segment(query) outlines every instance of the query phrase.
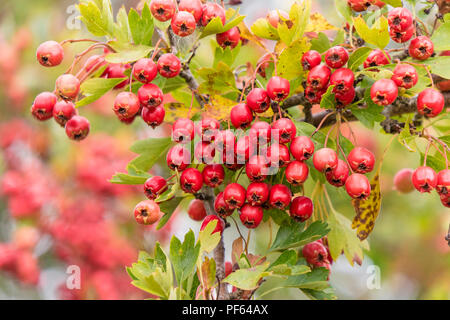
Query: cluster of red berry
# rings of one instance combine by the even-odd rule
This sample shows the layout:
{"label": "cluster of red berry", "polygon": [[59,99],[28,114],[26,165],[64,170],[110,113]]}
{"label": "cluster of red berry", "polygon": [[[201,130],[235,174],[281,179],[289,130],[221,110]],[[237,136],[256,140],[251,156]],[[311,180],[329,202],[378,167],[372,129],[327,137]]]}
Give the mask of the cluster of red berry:
{"label": "cluster of red berry", "polygon": [[380,8],[384,7],[385,3],[379,0],[347,0],[348,5],[355,11],[358,12],[362,12],[366,10],[371,6],[376,6]]}

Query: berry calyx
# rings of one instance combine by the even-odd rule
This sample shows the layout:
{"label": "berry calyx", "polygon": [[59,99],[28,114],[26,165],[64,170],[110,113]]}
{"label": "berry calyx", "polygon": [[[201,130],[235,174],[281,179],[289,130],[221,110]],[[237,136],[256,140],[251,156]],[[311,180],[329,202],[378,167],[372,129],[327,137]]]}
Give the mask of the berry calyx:
{"label": "berry calyx", "polygon": [[326,176],[327,181],[332,185],[336,187],[341,187],[346,184],[345,183],[349,175],[349,170],[348,166],[346,162],[340,159],[338,159],[338,163],[336,167],[330,171],[326,172],[325,176]]}
{"label": "berry calyx", "polygon": [[450,196],[450,169],[445,169],[438,172],[437,177],[437,181],[436,190],[440,196]]}
{"label": "berry calyx", "polygon": [[269,198],[269,187],[266,183],[260,182],[251,182],[247,188],[246,193],[246,199],[248,203],[254,206],[260,206],[264,204]]}
{"label": "berry calyx", "polygon": [[316,169],[320,172],[325,172],[333,170],[337,165],[338,163],[338,158],[336,153],[333,149],[327,148],[323,148],[316,151],[313,156],[313,164]]}
{"label": "berry calyx", "polygon": [[194,194],[198,192],[202,187],[203,183],[203,178],[202,173],[198,170],[194,168],[189,168],[185,170],[181,173],[180,180],[180,185],[183,191]]}
{"label": "berry calyx", "polygon": [[141,112],[141,116],[145,123],[146,123],[154,129],[156,127],[162,124],[164,120],[165,114],[165,110],[163,106],[158,106],[156,107],[143,107]]}
{"label": "berry calyx", "polygon": [[146,58],[142,58],[137,61],[134,65],[133,70],[133,75],[135,79],[142,83],[147,84],[154,80],[157,75],[157,66],[152,59]]}
{"label": "berry calyx", "polygon": [[388,12],[388,23],[390,28],[397,31],[403,31],[409,28],[413,23],[413,18],[412,13],[406,8],[402,7],[398,7]]}
{"label": "berry calyx", "polygon": [[167,21],[171,19],[175,13],[176,9],[176,5],[174,1],[172,0],[152,0],[150,4],[150,9],[153,16],[158,20],[162,22],[163,22]]}
{"label": "berry calyx", "polygon": [[434,47],[433,43],[429,37],[425,36],[419,36],[415,38],[410,42],[410,43],[408,51],[410,56],[413,58],[420,60],[425,60],[429,58],[434,52]]}
{"label": "berry calyx", "polygon": [[160,105],[163,101],[163,99],[164,99],[162,90],[156,85],[152,83],[148,83],[150,84],[145,84],[139,88],[138,93],[138,98],[141,105],[148,107],[156,107]]}
{"label": "berry calyx", "polygon": [[261,88],[255,88],[251,90],[247,96],[246,103],[249,108],[253,111],[257,113],[262,113],[266,111],[270,106],[270,99],[267,93],[267,91]]}
{"label": "berry calyx", "polygon": [[325,61],[327,65],[331,68],[337,69],[343,67],[347,62],[349,58],[349,56],[348,51],[344,48],[340,46],[334,46],[326,51],[325,56]]}
{"label": "berry calyx", "polygon": [[333,92],[343,94],[353,89],[354,79],[354,74],[352,70],[345,68],[339,68],[333,72],[330,78],[330,85],[334,85]]}
{"label": "berry calyx", "polygon": [[157,65],[157,69],[160,75],[166,78],[172,78],[176,76],[180,73],[181,69],[181,63],[178,57],[171,53],[167,53],[162,55],[161,56],[158,60]]}
{"label": "berry calyx", "polygon": [[230,210],[225,202],[224,197],[224,193],[222,192],[220,192],[216,197],[214,205],[214,208],[216,212],[220,217],[225,218],[229,216],[233,213],[234,209],[232,209]]}
{"label": "berry calyx", "polygon": [[43,92],[38,94],[35,99],[31,107],[31,112],[33,116],[37,119],[41,121],[47,120],[51,118],[53,114],[53,110],[56,103],[57,103],[57,99],[56,95],[50,92]]}
{"label": "berry calyx", "polygon": [[187,211],[190,218],[195,221],[202,221],[207,215],[207,214],[203,201],[198,199],[193,199],[190,203]]}
{"label": "berry calyx", "polygon": [[327,90],[321,90],[317,91],[313,88],[309,86],[308,85],[305,89],[304,94],[305,98],[312,104],[319,104],[323,95],[326,91]]}
{"label": "berry calyx", "polygon": [[88,120],[84,117],[76,115],[66,122],[65,129],[66,134],[69,138],[73,140],[80,141],[86,138],[89,133],[90,129],[90,124]]}
{"label": "berry calyx", "polygon": [[68,101],[63,100],[59,101],[54,105],[52,115],[56,122],[63,127],[64,127],[68,120],[70,119],[77,114],[77,111],[74,104],[73,103],[69,101]]}
{"label": "berry calyx", "polygon": [[306,180],[308,176],[309,172],[309,167],[303,162],[299,161],[295,160],[297,161],[292,161],[286,168],[285,175],[288,182],[293,185],[296,186],[303,184]]}
{"label": "berry calyx", "polygon": [[230,112],[230,119],[233,126],[238,129],[245,129],[250,126],[250,125],[253,120],[253,114],[250,108],[244,103],[240,103],[232,108]]}
{"label": "berry calyx", "polygon": [[242,207],[245,201],[246,197],[246,191],[244,187],[237,183],[230,183],[224,190],[224,200],[229,210],[233,210]]}
{"label": "berry calyx", "polygon": [[80,82],[78,78],[71,74],[63,74],[57,78],[55,85],[55,89],[57,94],[61,99],[68,100],[74,100],[78,95],[80,88]]}
{"label": "berry calyx", "polygon": [[329,80],[331,75],[331,71],[329,67],[327,65],[323,64],[319,64],[319,65],[311,69],[308,74],[307,79],[308,86],[312,88],[314,90],[319,91],[327,88]]}
{"label": "berry calyx", "polygon": [[437,182],[438,178],[436,172],[431,168],[427,166],[421,166],[414,171],[412,177],[412,182],[414,186],[418,191],[422,193],[427,192],[431,192],[437,186]]}
{"label": "berry calyx", "polygon": [[390,105],[394,102],[398,95],[398,88],[394,81],[390,79],[380,79],[375,82],[372,86],[370,92],[372,101],[376,104],[382,106]]}
{"label": "berry calyx", "polygon": [[249,204],[245,204],[240,210],[240,216],[239,214],[240,219],[244,226],[245,226],[250,229],[254,229],[255,228],[259,225],[263,218],[263,211],[262,207],[258,206],[253,206]]}
{"label": "berry calyx", "polygon": [[199,22],[201,18],[203,13],[202,4],[201,0],[181,0],[178,5],[178,10],[181,11],[186,11],[192,14],[194,17],[197,23]]}
{"label": "berry calyx", "polygon": [[313,155],[315,148],[314,144],[311,139],[307,136],[296,136],[292,141],[290,145],[290,151],[292,155],[296,160],[301,161],[305,161],[311,157]]}
{"label": "berry calyx", "polygon": [[364,68],[368,68],[378,66],[385,65],[389,64],[389,61],[390,57],[388,53],[384,53],[381,49],[376,49],[370,52],[370,53],[364,62],[363,65]]}
{"label": "berry calyx", "polygon": [[220,46],[224,49],[228,47],[233,50],[239,43],[240,39],[240,32],[238,27],[234,27],[230,29],[229,30],[222,33],[216,34],[216,40]]}
{"label": "berry calyx", "polygon": [[203,221],[201,227],[200,226],[200,231],[203,231],[206,227],[207,225],[213,221],[217,221],[217,224],[212,233],[213,234],[218,232],[221,234],[222,234],[225,227],[225,224],[223,220],[215,215],[207,215]]}
{"label": "berry calyx", "polygon": [[435,117],[442,112],[445,104],[445,99],[441,92],[432,88],[428,88],[419,93],[417,100],[417,109],[419,113],[428,117]]}
{"label": "berry calyx", "polygon": [[293,199],[291,204],[290,206],[289,213],[291,217],[295,220],[299,222],[303,222],[309,219],[311,216],[313,212],[314,208],[313,203],[310,198],[304,196],[300,196]]}
{"label": "berry calyx", "polygon": [[274,208],[276,208],[282,210],[288,207],[290,203],[292,198],[292,194],[290,190],[286,185],[281,184],[277,184],[272,186],[270,190],[269,201],[269,205]]}
{"label": "berry calyx", "polygon": [[375,163],[375,157],[373,153],[369,150],[363,147],[356,147],[352,149],[347,158],[348,161],[353,171],[357,173],[367,173],[372,171]]}
{"label": "berry calyx", "polygon": [[393,181],[395,190],[396,190],[401,193],[408,193],[412,192],[415,188],[412,182],[412,175],[414,171],[413,169],[408,168],[404,168],[397,172],[394,177]]}
{"label": "berry calyx", "polygon": [[36,52],[37,59],[39,63],[43,66],[48,67],[53,67],[59,65],[62,61],[64,57],[64,51],[62,47],[58,42],[54,41],[46,41],[39,46]]}
{"label": "berry calyx", "polygon": [[288,97],[290,90],[290,85],[289,81],[283,78],[276,76],[272,76],[274,77],[270,78],[267,84],[266,89],[267,93],[271,100],[279,102],[282,101]]}
{"label": "berry calyx", "polygon": [[406,64],[397,64],[393,71],[393,76],[392,74],[391,80],[393,80],[397,86],[402,87],[406,89],[409,89],[416,85],[418,81],[418,75],[416,69],[412,65]]}
{"label": "berry calyx", "polygon": [[152,200],[144,200],[137,204],[134,209],[134,216],[137,222],[138,223],[144,225],[150,225],[155,223],[161,218],[162,214],[158,205]]}
{"label": "berry calyx", "polygon": [[185,37],[190,35],[195,31],[196,25],[196,20],[194,16],[194,15],[189,12],[185,11],[180,11],[176,13],[175,13],[171,21],[171,27],[174,33],[175,34],[181,37]]}
{"label": "berry calyx", "polygon": [[188,143],[194,139],[195,131],[195,126],[193,121],[189,119],[185,118],[178,118],[174,123],[172,127],[172,140],[178,143]]}
{"label": "berry calyx", "polygon": [[303,54],[301,61],[302,65],[304,70],[309,70],[313,68],[321,63],[321,57],[320,53],[314,50],[310,50]]}
{"label": "berry calyx", "polygon": [[185,170],[190,163],[191,159],[191,155],[189,150],[181,145],[177,145],[169,149],[169,150],[166,157],[166,161],[168,166],[170,170],[176,171],[181,171]]}
{"label": "berry calyx", "polygon": [[371,190],[370,182],[369,181],[365,175],[357,173],[354,173],[348,177],[345,183],[345,187],[348,194],[348,195],[354,199],[357,199],[364,200],[368,198],[370,194]]}
{"label": "berry calyx", "polygon": [[267,167],[268,162],[266,158],[264,156],[260,155],[255,155],[251,157],[250,158],[246,165],[245,170],[247,175],[250,180],[251,181],[255,182],[260,182],[265,180],[268,173],[268,165]]}
{"label": "berry calyx", "polygon": [[271,134],[272,138],[273,138],[280,143],[284,144],[288,143],[292,141],[296,135],[296,127],[292,120],[288,118],[281,118],[273,122],[271,127],[272,129]]}
{"label": "berry calyx", "polygon": [[225,177],[225,172],[223,166],[219,164],[212,164],[205,166],[202,172],[203,178],[203,182],[208,186],[212,188],[215,188],[219,186],[223,181]]}
{"label": "berry calyx", "polygon": [[148,199],[153,200],[154,200],[161,194],[167,190],[167,182],[163,177],[159,176],[153,176],[146,180],[144,184],[144,193]]}
{"label": "berry calyx", "polygon": [[120,92],[115,99],[113,109],[115,113],[119,119],[128,119],[133,117],[139,112],[140,108],[140,103],[138,97],[134,93],[130,92]]}
{"label": "berry calyx", "polygon": [[219,5],[219,4],[211,2],[206,2],[203,6],[203,12],[201,22],[203,26],[206,26],[213,19],[217,17],[219,17],[223,25],[225,25],[226,21],[226,16],[224,8]]}

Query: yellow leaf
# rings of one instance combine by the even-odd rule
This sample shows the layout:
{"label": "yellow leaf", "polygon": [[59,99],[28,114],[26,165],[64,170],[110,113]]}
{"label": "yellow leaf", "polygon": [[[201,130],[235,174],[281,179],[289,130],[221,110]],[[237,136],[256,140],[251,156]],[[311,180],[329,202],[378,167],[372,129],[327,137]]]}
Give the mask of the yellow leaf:
{"label": "yellow leaf", "polygon": [[241,38],[257,44],[259,46],[265,50],[267,50],[266,47],[261,40],[250,31],[245,23],[246,22],[241,22],[238,26],[240,33]]}
{"label": "yellow leaf", "polygon": [[210,96],[210,103],[204,106],[204,111],[206,116],[211,117],[218,120],[227,120],[230,114],[231,108],[237,104],[237,102],[223,97],[219,95]]}
{"label": "yellow leaf", "polygon": [[319,13],[315,13],[311,15],[310,16],[310,21],[306,28],[305,32],[316,32],[330,30],[337,30],[339,29],[332,25]]}
{"label": "yellow leaf", "polygon": [[[166,112],[164,120],[166,122],[173,122],[179,118],[184,118],[188,117],[189,111],[189,107],[182,103],[176,102],[171,102],[173,103],[168,103],[164,104],[164,107]],[[190,113],[191,116],[200,111],[200,107],[193,107]]]}

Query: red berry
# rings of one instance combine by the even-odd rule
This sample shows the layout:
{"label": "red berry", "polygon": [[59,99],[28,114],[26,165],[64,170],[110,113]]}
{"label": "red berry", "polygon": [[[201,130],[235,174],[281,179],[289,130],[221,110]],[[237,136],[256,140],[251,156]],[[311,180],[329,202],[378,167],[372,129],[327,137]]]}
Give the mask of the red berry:
{"label": "red berry", "polygon": [[366,10],[371,5],[370,1],[364,0],[347,0],[348,5],[350,6],[353,11],[357,12],[361,12]]}
{"label": "red berry", "polygon": [[251,182],[247,188],[246,193],[246,198],[247,202],[254,206],[258,205],[262,205],[268,200],[269,196],[269,187],[266,183],[260,182]]}
{"label": "red berry", "polygon": [[195,129],[194,123],[192,120],[185,118],[180,118],[175,121],[172,127],[172,140],[178,143],[188,143],[194,139]]}
{"label": "red berry", "polygon": [[209,164],[212,163],[215,155],[215,150],[214,143],[209,142],[205,141],[199,141],[196,145],[194,151],[194,155],[197,160],[201,163],[205,163]]}
{"label": "red berry", "polygon": [[[128,78],[126,74],[125,75],[125,71],[131,67],[129,64],[114,63],[110,63],[102,75],[106,78]],[[120,89],[124,87],[129,83],[128,79],[126,79],[114,87],[114,89]]]}
{"label": "red berry", "polygon": [[228,47],[232,48],[233,49],[239,44],[240,38],[240,32],[238,28],[239,27],[234,27],[230,29],[229,30],[222,33],[216,34],[216,40],[220,46],[224,49]]}
{"label": "red berry", "polygon": [[249,136],[243,136],[237,140],[236,147],[236,155],[238,162],[242,164],[248,161],[250,157],[254,152],[255,150],[255,146],[251,141]]}
{"label": "red berry", "polygon": [[433,43],[429,37],[425,36],[418,36],[411,41],[408,49],[410,57],[420,60],[426,60],[432,55],[434,51],[434,47]]}
{"label": "red berry", "polygon": [[285,145],[274,142],[270,146],[267,151],[267,156],[269,160],[271,166],[275,168],[284,167],[288,165],[290,161],[290,157],[289,148]]}
{"label": "red berry", "polygon": [[224,8],[219,5],[219,4],[211,2],[206,2],[203,6],[203,13],[201,21],[202,25],[205,26],[213,19],[217,17],[219,17],[223,25],[225,25],[226,21],[226,17]]}
{"label": "red berry", "polygon": [[261,77],[266,78],[266,69],[272,64],[273,66],[273,58],[271,54],[272,53],[267,53],[264,55],[258,60],[257,65],[257,71],[258,73]]}
{"label": "red berry", "polygon": [[248,107],[252,110],[257,113],[262,113],[266,111],[270,106],[270,99],[267,93],[264,89],[260,88],[255,88],[251,90],[247,96],[246,102]]}
{"label": "red berry", "polygon": [[147,84],[154,80],[157,75],[157,66],[152,59],[147,58],[143,58],[141,59],[140,59],[134,64],[133,69],[133,75],[135,79],[142,83]]}
{"label": "red berry", "polygon": [[348,91],[343,93],[341,92],[336,92],[335,94],[335,98],[337,102],[337,107],[341,106],[345,106],[348,105],[353,102],[354,99],[356,95],[356,91],[355,91],[354,87],[350,87]]}
{"label": "red berry", "polygon": [[345,183],[345,187],[347,192],[349,196],[355,199],[359,199],[364,200],[368,198],[370,194],[371,190],[370,182],[369,181],[365,175],[357,173],[354,173],[348,177]]}
{"label": "red berry", "polygon": [[394,81],[387,79],[380,79],[375,82],[372,86],[370,92],[372,101],[377,105],[384,106],[392,104],[396,99],[398,95],[398,88]]}
{"label": "red berry", "polygon": [[106,64],[105,57],[102,55],[91,55],[86,61],[83,67],[83,70],[87,73],[89,73],[97,71],[98,69]]}
{"label": "red berry", "polygon": [[225,218],[229,216],[233,213],[234,209],[229,209],[224,199],[224,193],[222,192],[220,192],[216,197],[214,205],[214,208],[216,212],[220,217]]}
{"label": "red berry", "polygon": [[257,227],[261,222],[263,218],[263,211],[262,207],[258,206],[253,206],[249,204],[245,204],[240,210],[240,216],[239,214],[240,219],[244,226],[245,226],[250,229],[253,229]]}
{"label": "red berry", "polygon": [[411,13],[407,8],[402,7],[398,7],[388,12],[388,19],[389,27],[394,30],[399,31],[403,31],[409,28],[413,23],[413,17]]}
{"label": "red berry", "polygon": [[63,74],[57,78],[55,88],[57,95],[61,97],[62,99],[67,100],[73,100],[78,96],[80,88],[80,82],[78,78],[71,74]]}
{"label": "red berry", "polygon": [[385,65],[389,64],[390,57],[388,53],[384,53],[381,49],[376,49],[372,51],[371,52],[366,59],[363,64],[364,68],[368,68],[378,66]]}
{"label": "red berry", "polygon": [[225,264],[225,277],[226,277],[233,272],[233,267],[231,263],[232,262],[227,261]]}
{"label": "red berry", "polygon": [[59,101],[54,105],[52,115],[53,113],[53,117],[57,123],[64,127],[68,120],[70,119],[77,114],[77,111],[74,104],[73,103],[69,101],[62,100],[60,101]]}
{"label": "red berry", "polygon": [[181,145],[176,145],[170,149],[167,154],[166,159],[169,169],[174,170],[182,171],[187,168],[191,161],[191,155],[189,150]]}
{"label": "red berry", "polygon": [[309,167],[303,162],[298,161],[296,160],[297,161],[292,161],[287,167],[285,173],[286,178],[289,183],[296,186],[304,183],[308,177],[309,171]]}
{"label": "red berry", "polygon": [[130,92],[120,92],[115,99],[113,109],[115,113],[119,119],[128,119],[133,117],[139,112],[140,108],[140,103],[138,97],[134,93]]}
{"label": "red berry", "polygon": [[162,103],[164,99],[162,90],[156,85],[152,83],[148,83],[150,84],[145,84],[139,88],[138,93],[138,98],[141,105],[148,107],[154,107],[158,106]]}
{"label": "red berry", "polygon": [[174,1],[175,0],[152,0],[150,4],[150,9],[153,16],[158,20],[163,22],[167,21],[171,19],[175,13],[176,9],[176,5]]}
{"label": "red berry", "polygon": [[335,69],[343,67],[347,62],[349,58],[348,51],[344,48],[340,46],[334,46],[326,51],[325,56],[325,61],[328,66]]}
{"label": "red berry", "polygon": [[264,156],[260,155],[255,155],[249,158],[249,160],[245,167],[246,173],[249,179],[254,182],[255,181],[260,182],[265,180],[268,173],[268,161]]}
{"label": "red berry", "polygon": [[189,217],[195,221],[202,221],[207,215],[205,207],[203,201],[198,199],[195,199],[190,202],[188,209],[188,213]]}
{"label": "red berry", "polygon": [[249,131],[249,133],[250,141],[254,144],[259,144],[264,145],[270,142],[271,136],[271,128],[270,124],[264,121],[257,121],[252,124],[252,125]]}
{"label": "red berry", "polygon": [[292,194],[290,190],[286,185],[281,184],[277,184],[272,186],[270,190],[269,203],[271,207],[283,210],[288,207],[291,202],[292,196]]}
{"label": "red berry", "polygon": [[90,124],[88,120],[84,117],[76,115],[69,120],[67,122],[65,126],[65,130],[68,137],[73,140],[79,141],[85,139],[89,133],[90,129]]}
{"label": "red berry", "polygon": [[138,223],[144,225],[150,225],[155,223],[156,222],[161,218],[162,214],[158,205],[152,200],[144,200],[137,204],[134,209],[134,215],[137,222]]}
{"label": "red berry", "polygon": [[354,75],[352,70],[345,68],[339,68],[333,72],[330,78],[330,85],[334,85],[333,92],[336,93],[338,92],[343,94],[353,89],[354,79]]}
{"label": "red berry", "polygon": [[408,193],[414,190],[415,188],[412,182],[412,175],[414,171],[413,169],[408,168],[404,168],[399,171],[395,174],[393,182],[394,182],[395,189],[401,193]]}
{"label": "red berry", "polygon": [[179,12],[180,11],[186,11],[191,13],[194,17],[197,23],[199,22],[201,18],[203,13],[202,4],[201,0],[181,0],[178,5]]}
{"label": "red berry", "polygon": [[320,53],[314,50],[310,50],[303,54],[301,61],[302,65],[304,70],[309,70],[313,68],[321,63],[321,57]]}
{"label": "red berry", "polygon": [[308,85],[305,89],[304,94],[305,98],[312,104],[319,104],[323,95],[326,91],[325,89],[321,90],[318,91],[313,88],[309,86]]}
{"label": "red berry", "polygon": [[223,220],[215,215],[207,215],[203,221],[201,226],[200,231],[204,230],[209,223],[213,221],[217,221],[217,224],[212,233],[213,234],[217,232],[218,232],[221,234],[222,234],[225,227],[225,224]]}
{"label": "red berry", "polygon": [[337,155],[335,151],[329,148],[323,148],[316,151],[313,156],[313,164],[316,169],[321,172],[325,172],[333,170],[337,165],[338,163],[338,159]]}
{"label": "red berry", "polygon": [[224,166],[230,170],[235,171],[243,167],[243,163],[245,162],[238,162],[236,155],[234,152],[230,152],[228,151],[222,153],[222,162]]}
{"label": "red berry", "polygon": [[225,177],[225,172],[222,165],[220,164],[211,164],[205,166],[202,172],[203,180],[204,183],[208,186],[212,188],[215,188],[219,186],[223,181]]}
{"label": "red berry", "polygon": [[278,102],[282,101],[288,97],[289,95],[290,89],[290,85],[289,81],[283,78],[276,76],[272,76],[274,77],[270,78],[267,84],[266,88],[267,93],[270,98],[271,99]]}
{"label": "red berry", "polygon": [[54,107],[57,102],[57,98],[56,95],[50,92],[44,92],[37,95],[31,107],[31,112],[33,116],[37,119],[42,121],[50,119],[52,116]]}
{"label": "red berry", "polygon": [[412,65],[406,64],[397,64],[393,71],[393,76],[392,74],[391,80],[393,80],[397,86],[409,89],[416,85],[418,81],[418,75],[416,69]]}
{"label": "red berry", "polygon": [[410,27],[406,29],[401,31],[397,30],[391,28],[389,31],[390,36],[392,40],[398,43],[403,43],[408,41],[413,36],[415,29],[414,25],[411,25]]}
{"label": "red berry", "polygon": [[375,157],[373,153],[369,150],[363,147],[356,147],[352,149],[347,158],[348,161],[353,171],[357,173],[367,173],[372,171],[375,163]]}
{"label": "red berry", "polygon": [[445,105],[445,101],[444,97],[441,92],[432,88],[428,88],[419,93],[417,100],[417,108],[419,113],[428,117],[434,117],[441,113]]}
{"label": "red berry", "polygon": [[246,197],[246,191],[243,186],[237,183],[232,183],[228,185],[227,185],[225,189],[224,190],[224,200],[229,210],[233,210],[242,207],[245,201]]}
{"label": "red berry", "polygon": [[36,52],[37,59],[42,66],[49,67],[53,67],[59,65],[62,61],[64,57],[64,51],[62,47],[58,42],[52,41],[46,41],[39,46]]}
{"label": "red berry", "polygon": [[319,65],[311,69],[308,74],[307,79],[308,86],[317,91],[327,88],[329,80],[331,75],[331,71],[329,67],[324,64],[319,64]]}
{"label": "red berry", "polygon": [[326,172],[326,178],[328,182],[332,185],[336,187],[341,187],[346,184],[345,183],[349,175],[349,169],[345,161],[338,159],[338,163],[336,167],[330,171]]}
{"label": "red berry", "polygon": [[200,136],[203,141],[213,141],[218,132],[220,128],[220,124],[216,119],[204,117],[197,126],[196,130],[198,135]]}
{"label": "red berry", "polygon": [[196,25],[196,21],[194,16],[190,12],[184,11],[180,11],[176,13],[175,14],[171,21],[171,27],[174,33],[175,34],[181,37],[185,37],[190,35],[195,31]]}
{"label": "red berry", "polygon": [[202,173],[198,170],[194,168],[189,168],[185,170],[181,173],[180,180],[180,185],[182,190],[188,193],[196,193],[201,189],[203,184],[203,180]]}
{"label": "red berry", "polygon": [[441,195],[440,198],[442,205],[443,205],[448,208],[450,208],[450,196],[446,195]]}
{"label": "red berry", "polygon": [[167,190],[167,182],[163,177],[159,176],[153,176],[146,180],[144,184],[144,192],[147,198],[151,200],[155,200],[158,196]]}
{"label": "red berry", "polygon": [[253,120],[253,114],[250,108],[244,103],[240,103],[232,108],[230,114],[230,118],[231,122],[235,128],[245,129],[245,128],[249,127],[251,123]]}
{"label": "red berry", "polygon": [[158,60],[157,64],[157,68],[160,75],[166,78],[172,78],[176,76],[180,73],[181,69],[181,63],[177,56],[171,53],[167,53],[162,55],[161,56]]}
{"label": "red berry", "polygon": [[143,107],[141,112],[141,116],[145,123],[146,123],[154,129],[156,127],[162,124],[164,120],[165,115],[165,111],[164,107],[160,106],[156,106],[158,107]]}
{"label": "red berry", "polygon": [[291,204],[289,212],[291,217],[295,220],[301,222],[308,220],[311,216],[313,212],[313,207],[314,209],[313,203],[310,198],[304,196],[300,196],[295,198],[294,198]]}
{"label": "red berry", "polygon": [[415,188],[422,193],[427,192],[431,192],[437,185],[437,180],[438,178],[436,172],[431,168],[427,166],[421,166],[414,171],[412,177],[412,181]]}
{"label": "red berry", "polygon": [[328,256],[328,252],[325,246],[319,241],[315,241],[305,245],[302,250],[302,254],[303,256],[309,264],[314,266],[319,267],[323,266],[323,263],[329,264]]}
{"label": "red berry", "polygon": [[236,138],[234,134],[231,130],[222,130],[224,131],[219,131],[215,137],[214,143],[217,150],[228,152],[229,150],[234,152],[235,148],[236,140]]}
{"label": "red berry", "polygon": [[450,169],[445,169],[440,171],[437,175],[437,183],[436,187],[437,193],[441,195],[450,196]]}
{"label": "red berry", "polygon": [[306,136],[298,136],[293,139],[290,145],[290,151],[294,158],[299,161],[304,161],[310,158],[313,154],[315,149],[314,144],[310,138]]}
{"label": "red berry", "polygon": [[275,140],[280,142],[280,143],[284,144],[288,143],[292,141],[296,135],[296,127],[292,120],[288,118],[281,118],[272,123],[272,128],[271,135]]}

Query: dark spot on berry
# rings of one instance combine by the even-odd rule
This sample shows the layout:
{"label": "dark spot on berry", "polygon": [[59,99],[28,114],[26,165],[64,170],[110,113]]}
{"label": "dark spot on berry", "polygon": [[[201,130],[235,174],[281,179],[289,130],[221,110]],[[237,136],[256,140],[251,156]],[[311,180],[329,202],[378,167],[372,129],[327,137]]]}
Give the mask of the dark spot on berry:
{"label": "dark spot on berry", "polygon": [[377,66],[377,63],[374,61],[373,61],[368,65],[372,67]]}
{"label": "dark spot on berry", "polygon": [[403,82],[406,83],[411,83],[412,81],[412,77],[408,75],[403,77]]}
{"label": "dark spot on berry", "polygon": [[158,14],[159,15],[164,15],[165,13],[165,9],[161,7],[156,10],[156,11]]}
{"label": "dark spot on berry", "polygon": [[190,30],[189,29],[186,25],[186,24],[183,23],[180,27],[180,29],[182,32],[186,32]]}
{"label": "dark spot on berry", "polygon": [[232,42],[230,41],[225,41],[224,44],[226,46],[231,46],[232,44]]}
{"label": "dark spot on berry", "polygon": [[315,79],[311,81],[311,85],[314,87],[315,87],[319,86],[320,82],[319,80]]}
{"label": "dark spot on berry", "polygon": [[385,97],[384,95],[380,95],[380,94],[376,96],[376,97],[378,101],[382,101],[386,98]]}
{"label": "dark spot on berry", "polygon": [[392,22],[394,25],[399,25],[401,22],[400,16],[399,18],[398,16],[394,18]]}
{"label": "dark spot on berry", "polygon": [[125,109],[127,108],[121,107],[118,109],[118,112],[121,114],[125,114],[127,110]]}
{"label": "dark spot on berry", "polygon": [[336,88],[336,89],[340,91],[344,90],[345,87],[343,83],[341,83],[337,85]]}
{"label": "dark spot on berry", "polygon": [[140,214],[144,217],[148,216],[148,213],[146,209],[142,209],[140,212]]}
{"label": "dark spot on berry", "polygon": [[330,58],[331,61],[335,61],[336,62],[340,60],[340,56],[336,53],[335,53],[331,55]]}
{"label": "dark spot on berry", "polygon": [[210,179],[210,183],[211,182],[214,184],[218,183],[219,181],[218,177],[214,177]]}
{"label": "dark spot on berry", "polygon": [[170,66],[168,65],[164,65],[162,69],[167,72],[171,72]]}
{"label": "dark spot on berry", "polygon": [[254,193],[255,194],[252,194],[251,198],[255,203],[260,201],[261,197]]}

